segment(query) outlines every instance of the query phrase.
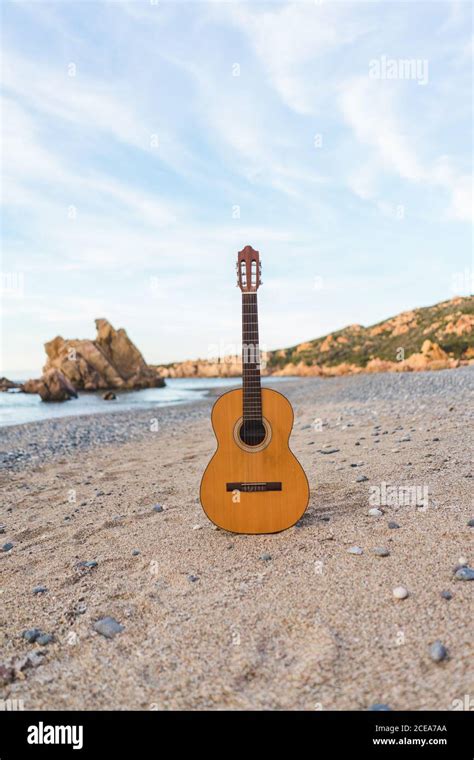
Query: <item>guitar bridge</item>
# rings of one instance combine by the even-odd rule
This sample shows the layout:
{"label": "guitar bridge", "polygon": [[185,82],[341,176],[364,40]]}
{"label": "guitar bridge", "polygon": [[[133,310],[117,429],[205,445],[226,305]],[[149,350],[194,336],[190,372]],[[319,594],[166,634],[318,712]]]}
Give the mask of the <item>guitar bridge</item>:
{"label": "guitar bridge", "polygon": [[229,492],[235,491],[246,492],[275,491],[282,491],[282,482],[231,482],[226,484],[226,491]]}

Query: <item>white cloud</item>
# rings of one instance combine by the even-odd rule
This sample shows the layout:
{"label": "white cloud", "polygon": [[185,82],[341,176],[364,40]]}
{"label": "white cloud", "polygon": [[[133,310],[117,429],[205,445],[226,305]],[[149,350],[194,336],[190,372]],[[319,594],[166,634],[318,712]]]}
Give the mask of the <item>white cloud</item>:
{"label": "white cloud", "polygon": [[366,20],[359,19],[349,4],[330,2],[292,2],[274,7],[266,5],[254,7],[244,4],[229,4],[226,8],[230,18],[249,38],[274,87],[282,100],[289,108],[302,115],[310,115],[317,112],[322,93],[327,89],[327,83],[309,73],[314,70],[310,64],[356,40],[362,33],[367,34],[370,27]]}
{"label": "white cloud", "polygon": [[[410,126],[402,126],[400,117],[396,113],[396,91],[385,83],[365,77],[357,77],[349,80],[342,86],[339,103],[344,119],[353,131],[357,141],[374,150],[373,158],[382,172],[390,172],[409,182],[431,186],[439,187],[448,193],[449,199],[446,217],[462,221],[469,221],[472,217],[472,191],[471,180],[453,167],[449,157],[442,156],[430,161],[424,159],[415,135],[410,135]],[[367,168],[368,173],[349,178],[349,184],[359,196],[369,198],[374,196],[373,177]],[[424,146],[425,154],[430,146]]]}

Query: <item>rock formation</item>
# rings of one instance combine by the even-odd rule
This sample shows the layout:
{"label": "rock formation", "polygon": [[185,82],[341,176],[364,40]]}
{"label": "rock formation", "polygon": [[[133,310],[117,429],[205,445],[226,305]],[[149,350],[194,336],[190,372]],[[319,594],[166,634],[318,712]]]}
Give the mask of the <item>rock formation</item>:
{"label": "rock formation", "polygon": [[77,398],[77,393],[74,387],[63,373],[57,369],[51,368],[45,372],[40,379],[30,380],[23,385],[22,390],[27,393],[35,393],[40,395],[42,401],[51,402],[56,402],[68,400],[71,398]]}
{"label": "rock formation", "polygon": [[0,392],[5,391],[7,391],[11,389],[20,388],[20,384],[14,382],[5,377],[1,377],[0,380]]}
{"label": "rock formation", "polygon": [[179,378],[202,377],[237,377],[241,376],[242,370],[240,357],[227,356],[219,360],[208,360],[202,359],[192,360],[156,367],[155,371],[159,373],[161,377]]}
{"label": "rock formation", "polygon": [[152,368],[148,366],[140,352],[129,338],[124,329],[115,330],[106,319],[96,319],[97,336],[95,340],[65,339],[59,336],[44,345],[48,358],[43,371],[53,368],[60,369],[76,388],[82,390],[137,389],[164,386],[164,381]]}
{"label": "rock formation", "polygon": [[146,363],[141,353],[129,338],[124,329],[115,330],[106,319],[96,319],[97,336],[95,340],[83,339],[64,339],[60,335],[45,344],[47,358],[42,378],[25,383],[22,389],[26,392],[39,392],[43,385],[49,386],[52,376],[47,374],[53,370],[66,379],[73,390],[103,390],[118,389],[129,390],[164,386],[165,382],[158,372]]}

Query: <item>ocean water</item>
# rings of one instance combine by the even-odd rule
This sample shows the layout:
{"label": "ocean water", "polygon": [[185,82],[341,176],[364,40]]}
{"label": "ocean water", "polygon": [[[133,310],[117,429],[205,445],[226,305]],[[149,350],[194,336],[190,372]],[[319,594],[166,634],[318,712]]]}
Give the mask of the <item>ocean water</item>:
{"label": "ocean water", "polygon": [[[154,388],[135,391],[115,391],[117,399],[112,401],[105,401],[102,397],[103,392],[81,392],[79,398],[64,402],[50,403],[42,402],[38,395],[14,392],[0,392],[0,426],[12,425],[54,418],[87,414],[96,414],[138,409],[143,409],[180,404],[204,398],[213,388],[239,386],[241,382],[240,378],[167,378],[165,388]],[[283,381],[287,378],[262,378],[262,385],[272,385]]]}

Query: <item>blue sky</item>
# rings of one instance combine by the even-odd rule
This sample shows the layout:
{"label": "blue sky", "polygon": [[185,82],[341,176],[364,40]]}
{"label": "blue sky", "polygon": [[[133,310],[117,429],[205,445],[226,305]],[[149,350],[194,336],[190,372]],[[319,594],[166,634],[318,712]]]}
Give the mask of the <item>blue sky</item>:
{"label": "blue sky", "polygon": [[2,6],[3,88],[2,191],[3,217],[2,274],[2,373],[42,368],[44,342],[57,335],[93,338],[95,317],[107,317],[116,327],[124,326],[150,363],[224,354],[240,340],[240,293],[235,288],[235,253],[247,243],[261,251],[264,284],[259,293],[261,342],[267,349],[290,345],[354,323],[370,324],[404,310],[469,293],[472,274],[472,110],[472,10],[469,2],[339,2],[332,0],[265,3],[65,0],[51,3],[40,0],[7,0]]}

